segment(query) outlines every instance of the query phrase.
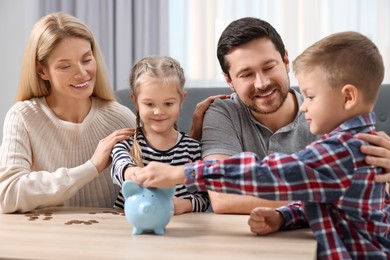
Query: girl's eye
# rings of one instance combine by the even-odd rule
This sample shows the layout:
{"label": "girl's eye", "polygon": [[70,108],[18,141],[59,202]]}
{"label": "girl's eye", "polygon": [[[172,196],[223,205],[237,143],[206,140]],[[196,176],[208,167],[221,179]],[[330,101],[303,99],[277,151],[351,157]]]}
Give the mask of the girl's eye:
{"label": "girl's eye", "polygon": [[69,65],[65,65],[58,67],[62,70],[64,70],[70,67]]}
{"label": "girl's eye", "polygon": [[172,106],[173,104],[173,102],[168,102],[164,104],[166,104],[166,106]]}
{"label": "girl's eye", "polygon": [[91,62],[92,59],[87,59],[83,60],[83,63],[87,63]]}

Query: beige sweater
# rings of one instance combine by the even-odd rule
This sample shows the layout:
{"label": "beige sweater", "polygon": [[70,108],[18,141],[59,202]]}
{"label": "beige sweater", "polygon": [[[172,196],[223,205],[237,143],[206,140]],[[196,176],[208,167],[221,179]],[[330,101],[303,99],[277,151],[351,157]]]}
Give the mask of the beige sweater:
{"label": "beige sweater", "polygon": [[5,213],[30,211],[37,208],[60,205],[102,207],[112,207],[117,196],[118,187],[114,187],[110,174],[111,166],[106,168],[102,173],[98,174],[97,170],[90,160],[100,140],[118,129],[135,126],[135,118],[133,113],[127,108],[116,102],[106,102],[94,97],[91,110],[83,122],[79,124],[63,121],[57,118],[47,104],[44,98],[35,98],[30,100],[16,103],[8,112],[4,121],[3,138],[0,150],[0,212]]}

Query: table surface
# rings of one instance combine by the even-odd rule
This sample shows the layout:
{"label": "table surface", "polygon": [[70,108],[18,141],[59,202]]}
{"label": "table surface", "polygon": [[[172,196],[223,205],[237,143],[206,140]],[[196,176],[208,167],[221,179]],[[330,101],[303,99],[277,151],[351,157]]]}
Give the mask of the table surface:
{"label": "table surface", "polygon": [[250,232],[247,215],[231,215],[208,213],[189,213],[172,217],[164,235],[156,235],[149,233],[138,235],[132,235],[132,228],[121,211],[112,209],[90,208],[69,208],[57,207],[38,211],[28,214],[0,214],[0,259],[180,259],[224,259],[315,259],[317,243],[309,229],[279,232],[266,236],[257,236]]}

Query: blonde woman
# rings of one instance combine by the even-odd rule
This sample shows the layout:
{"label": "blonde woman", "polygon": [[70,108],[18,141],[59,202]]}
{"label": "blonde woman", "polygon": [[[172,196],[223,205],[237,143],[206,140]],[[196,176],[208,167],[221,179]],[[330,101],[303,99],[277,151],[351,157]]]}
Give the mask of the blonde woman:
{"label": "blonde woman", "polygon": [[52,13],[42,18],[34,25],[27,43],[16,102],[7,113],[4,123],[3,138],[0,150],[0,212],[5,213],[30,211],[39,208],[60,205],[75,206],[112,207],[118,193],[118,188],[113,185],[109,173],[110,153],[114,144],[132,135],[135,124],[135,116],[129,109],[116,102],[107,77],[105,65],[97,43],[90,29],[79,19],[64,13]]}

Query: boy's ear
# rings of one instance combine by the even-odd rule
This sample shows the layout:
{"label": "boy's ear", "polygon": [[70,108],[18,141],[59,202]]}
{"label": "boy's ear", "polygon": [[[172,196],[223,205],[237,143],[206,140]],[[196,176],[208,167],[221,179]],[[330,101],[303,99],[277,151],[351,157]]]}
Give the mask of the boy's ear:
{"label": "boy's ear", "polygon": [[349,110],[353,108],[358,103],[359,91],[355,86],[351,84],[347,84],[342,87],[341,92],[344,98],[344,108],[347,110]]}
{"label": "boy's ear", "polygon": [[49,80],[48,74],[46,69],[40,62],[36,62],[37,72],[39,77],[43,80]]}

